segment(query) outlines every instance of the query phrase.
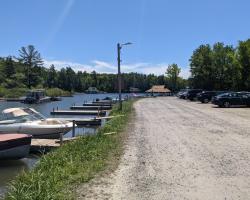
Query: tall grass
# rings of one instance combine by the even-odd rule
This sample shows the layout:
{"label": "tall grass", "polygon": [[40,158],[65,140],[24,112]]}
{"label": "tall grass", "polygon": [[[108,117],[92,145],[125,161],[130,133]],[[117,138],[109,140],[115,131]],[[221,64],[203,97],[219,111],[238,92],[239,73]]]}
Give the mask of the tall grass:
{"label": "tall grass", "polygon": [[71,96],[72,94],[71,92],[67,91],[57,88],[50,88],[46,89],[46,95],[52,97],[67,96]]}
{"label": "tall grass", "polygon": [[[107,122],[104,127],[101,128],[95,136],[80,137],[74,141],[64,145],[58,149],[42,157],[36,167],[32,170],[19,175],[15,180],[11,182],[6,198],[7,200],[22,199],[28,200],[73,199],[73,187],[89,180],[98,172],[104,169],[108,162],[112,157],[120,154],[121,137],[119,134],[124,128],[129,118],[129,116],[132,110],[132,101],[128,101],[123,104],[123,111],[118,111],[117,106],[112,109],[111,115],[123,115],[123,116],[114,118]],[[117,134],[107,135],[102,134],[109,132],[117,132]]]}

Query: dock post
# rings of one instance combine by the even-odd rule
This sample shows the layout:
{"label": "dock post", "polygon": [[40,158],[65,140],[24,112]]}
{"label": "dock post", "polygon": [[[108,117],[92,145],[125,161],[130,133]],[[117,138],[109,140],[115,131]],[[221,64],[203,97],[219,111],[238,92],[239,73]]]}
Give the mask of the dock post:
{"label": "dock post", "polygon": [[60,133],[60,146],[62,146],[63,142],[63,133]]}
{"label": "dock post", "polygon": [[73,124],[72,137],[75,137],[75,120],[73,120]]}

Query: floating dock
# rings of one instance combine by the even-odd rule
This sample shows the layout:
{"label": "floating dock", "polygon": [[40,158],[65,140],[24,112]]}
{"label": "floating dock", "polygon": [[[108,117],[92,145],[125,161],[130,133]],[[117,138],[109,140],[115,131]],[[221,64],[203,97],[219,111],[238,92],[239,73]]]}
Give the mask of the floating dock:
{"label": "floating dock", "polygon": [[77,125],[80,126],[100,126],[101,124],[101,119],[103,118],[56,118],[54,119],[60,120],[64,120],[68,121],[73,122]]}
{"label": "floating dock", "polygon": [[101,110],[103,111],[90,110],[86,111],[87,110],[53,110],[51,113],[51,115],[89,115],[104,116],[106,115],[106,111]]}
{"label": "floating dock", "polygon": [[84,103],[83,106],[112,106],[112,104],[111,103],[107,103],[103,102],[105,103],[97,102],[94,102],[90,103]]}
{"label": "floating dock", "polygon": [[93,103],[106,103],[110,104],[114,102],[111,100],[100,100],[98,101],[93,101]]}
{"label": "floating dock", "polygon": [[108,110],[112,109],[112,106],[108,106],[104,105],[106,106],[92,105],[94,106],[71,106],[70,109],[73,110]]}

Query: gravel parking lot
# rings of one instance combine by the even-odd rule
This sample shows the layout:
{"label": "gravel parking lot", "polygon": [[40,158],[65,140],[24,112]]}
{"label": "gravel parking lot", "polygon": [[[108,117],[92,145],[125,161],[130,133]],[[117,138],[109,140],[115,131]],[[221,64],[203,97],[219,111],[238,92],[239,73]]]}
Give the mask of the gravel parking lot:
{"label": "gravel parking lot", "polygon": [[250,199],[250,108],[218,108],[210,104],[204,104],[182,100],[172,97],[161,97],[155,98],[142,99],[135,103],[136,116],[133,122],[132,131],[128,133],[124,154],[116,171],[100,178],[96,178],[88,184],[83,186],[79,190],[79,199],[171,199],[176,200],[180,199],[223,200]]}

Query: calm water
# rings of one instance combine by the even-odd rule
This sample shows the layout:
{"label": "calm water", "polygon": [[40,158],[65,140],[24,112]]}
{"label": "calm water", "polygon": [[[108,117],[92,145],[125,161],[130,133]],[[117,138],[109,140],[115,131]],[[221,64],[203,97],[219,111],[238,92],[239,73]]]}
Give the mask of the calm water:
{"label": "calm water", "polygon": [[[74,104],[77,105],[82,105],[86,101],[91,102],[97,98],[102,99],[108,96],[109,97],[116,98],[119,96],[116,94],[77,94],[72,97],[62,97],[62,101],[43,103],[44,104],[30,105],[24,104],[17,102],[0,102],[0,112],[6,108],[17,107],[25,107],[29,106],[35,109],[47,117],[51,117],[50,112],[55,108],[62,109],[66,110],[67,109]],[[32,155],[32,154],[28,157],[20,160],[14,161],[0,161],[0,199],[6,190],[6,187],[11,180],[22,171],[31,169],[37,162],[39,158],[37,155]],[[88,128],[78,127],[76,130],[76,135],[80,135],[93,134],[95,133],[96,129],[92,128]],[[64,137],[72,137],[72,132],[68,132]],[[94,116],[82,116],[80,117],[89,118]],[[64,117],[59,115],[53,117]],[[65,116],[68,118],[73,116]],[[125,96],[129,94],[124,94]],[[76,116],[79,117],[81,116]]]}

